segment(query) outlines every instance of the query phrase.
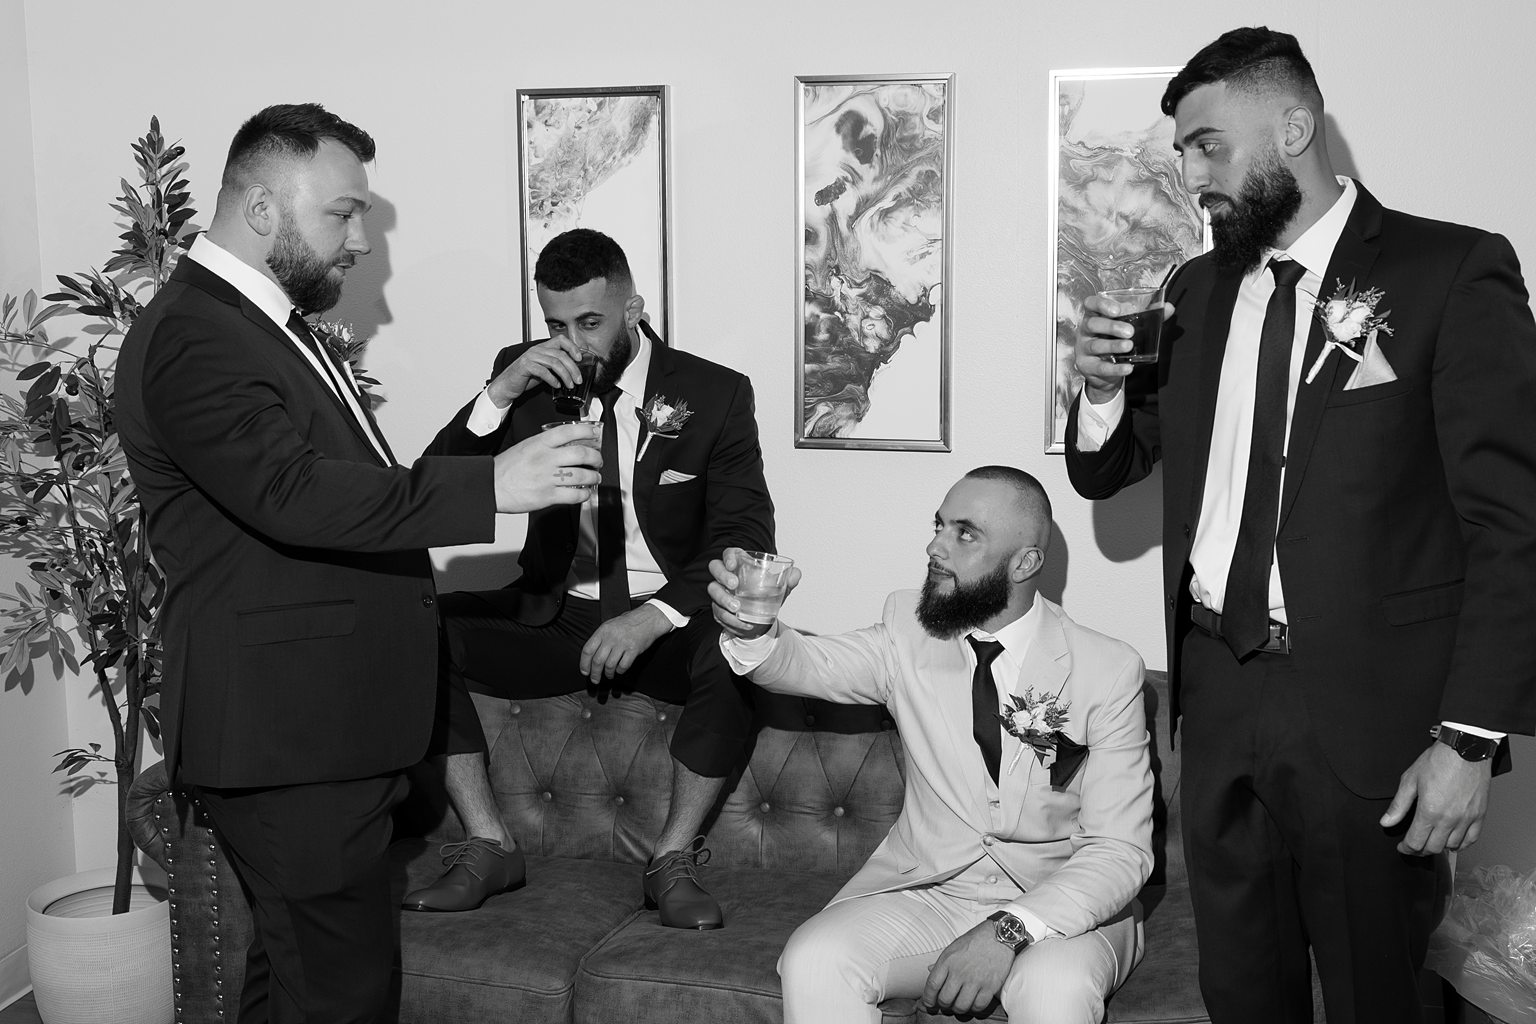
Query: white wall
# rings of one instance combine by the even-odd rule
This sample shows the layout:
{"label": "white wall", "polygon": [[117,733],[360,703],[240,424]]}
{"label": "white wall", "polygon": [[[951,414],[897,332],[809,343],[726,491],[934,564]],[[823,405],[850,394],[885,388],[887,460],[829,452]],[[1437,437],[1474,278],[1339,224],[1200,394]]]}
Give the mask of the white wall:
{"label": "white wall", "polygon": [[[391,395],[380,418],[399,452],[417,451],[484,379],[493,352],[520,334],[514,97],[516,88],[664,83],[671,85],[675,343],[749,373],[757,389],[768,476],[779,506],[779,543],[808,573],[787,617],[817,631],[839,631],[871,622],[886,591],[918,582],[932,511],[954,478],[982,462],[1012,462],[1038,475],[1056,498],[1055,588],[1076,618],[1134,643],[1152,666],[1165,665],[1158,591],[1159,484],[1155,480],[1096,506],[1072,494],[1059,457],[1043,455],[1048,137],[1047,71],[1054,68],[1178,64],[1227,27],[1262,21],[1297,33],[1318,69],[1336,128],[1334,150],[1389,205],[1503,230],[1527,257],[1536,252],[1536,219],[1527,185],[1536,154],[1524,67],[1535,18],[1526,4],[1462,3],[1451,18],[1432,0],[1190,0],[1180,5],[1104,0],[1097,4],[892,0],[876,5],[781,0],[754,13],[719,0],[597,1],[574,5],[270,1],[261,7],[192,5],[129,41],[118,2],[26,0],[42,267],[71,268],[101,262],[115,235],[104,206],[131,165],[126,145],[157,112],[167,132],[188,144],[196,206],[210,213],[224,149],[239,120],[269,102],[317,99],[376,135],[374,253],[351,278],[340,315],[376,332],[368,361]],[[957,73],[952,284],[954,451],[949,454],[793,450],[792,392],[799,227],[794,220],[793,75],[947,72]],[[1536,751],[1524,750],[1526,767],[1495,796],[1510,817],[1530,809]],[[448,586],[501,578],[479,555],[445,553]],[[503,548],[516,548],[522,529],[509,521]],[[1536,848],[1536,834],[1523,832],[1516,847]]]}
{"label": "white wall", "polygon": [[[45,672],[20,684],[0,681],[0,1006],[27,985],[25,897],[40,884],[74,869],[74,836],[70,801],[59,792],[57,777],[50,775],[54,752],[68,745],[64,689]],[[26,21],[20,2],[0,0],[0,138],[5,139],[6,157],[0,160],[0,293],[24,292],[39,282],[38,229]],[[0,593],[11,593],[21,570],[7,559],[0,559]]]}

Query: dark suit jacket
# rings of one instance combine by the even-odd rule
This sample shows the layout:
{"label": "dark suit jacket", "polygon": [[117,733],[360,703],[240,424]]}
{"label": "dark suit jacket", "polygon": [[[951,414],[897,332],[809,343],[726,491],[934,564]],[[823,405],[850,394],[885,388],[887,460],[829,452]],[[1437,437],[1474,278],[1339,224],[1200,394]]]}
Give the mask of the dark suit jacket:
{"label": "dark suit jacket", "polygon": [[[655,597],[683,615],[691,616],[708,609],[709,562],[728,546],[774,552],[773,504],[765,482],[751,383],[743,374],[688,353],[671,349],[641,321],[652,346],[644,402],[660,394],[671,404],[685,400],[693,414],[674,438],[654,437],[634,470],[634,503],[640,530],[667,581]],[[520,557],[522,575],[510,586],[524,597],[515,610],[518,620],[537,625],[552,621],[562,606],[567,575],[578,541],[577,505],[540,510],[530,515],[527,539]],[[540,432],[542,424],[564,418],[555,411],[549,388],[535,384],[515,401],[498,431],[480,438],[465,427],[474,402],[467,403],[426,449],[429,455],[494,454]],[[492,379],[534,343],[505,347],[494,360]],[[660,479],[667,470],[692,477],[684,482],[666,483]]]}
{"label": "dark suit jacket", "polygon": [[[1345,391],[1354,363],[1335,352],[1313,383],[1299,385],[1287,454],[1277,538],[1277,556],[1293,638],[1293,659],[1306,671],[1308,712],[1336,775],[1362,796],[1390,795],[1400,774],[1429,743],[1429,727],[1443,719],[1523,734],[1536,730],[1536,649],[1527,632],[1536,620],[1536,332],[1515,253],[1503,236],[1386,210],[1363,187],[1323,278],[1323,300],[1339,285],[1383,289],[1382,311],[1395,333],[1378,341],[1397,378],[1394,382]],[[1166,328],[1155,380],[1139,396],[1128,386],[1128,414],[1098,454],[1076,451],[1076,405],[1069,416],[1067,459],[1073,486],[1086,498],[1105,498],[1164,462],[1164,599],[1176,685],[1178,638],[1188,621],[1189,554],[1199,517],[1221,363],[1240,278],[1207,255],[1188,262],[1169,287],[1176,313]],[[1302,368],[1309,369],[1325,341],[1314,319]]]}
{"label": "dark suit jacket", "polygon": [[384,466],[356,421],[276,325],[227,282],[185,258],[124,339],[116,375],[116,411],[129,466],[148,516],[149,542],[169,582],[161,617],[165,652],[162,709],[168,764],[183,782],[223,787],[267,786],[372,776],[416,762],[426,750],[437,688],[435,595],[426,547],[492,540],[495,502],[489,459],[423,459],[410,469]]}

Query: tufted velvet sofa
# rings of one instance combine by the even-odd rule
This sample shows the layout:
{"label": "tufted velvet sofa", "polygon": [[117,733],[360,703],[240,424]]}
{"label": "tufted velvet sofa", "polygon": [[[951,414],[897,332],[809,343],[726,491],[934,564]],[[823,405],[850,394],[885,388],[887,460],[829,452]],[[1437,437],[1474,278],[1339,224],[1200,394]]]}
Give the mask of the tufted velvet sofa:
{"label": "tufted velvet sofa", "polygon": [[[472,1022],[741,1024],[782,1020],[776,959],[792,929],[823,906],[879,842],[900,809],[902,746],[882,708],[855,708],[760,693],[757,736],[751,758],[709,827],[706,883],[724,906],[726,929],[703,933],[662,928],[640,905],[640,877],[649,842],[663,823],[670,764],[666,749],[678,709],[635,695],[600,702],[584,694],[519,702],[476,697],[491,749],[491,777],[509,828],[529,856],[529,885],[468,914],[400,914],[399,1004],[401,1022]],[[178,1024],[233,1021],[251,924],[236,882],[194,799],[168,790],[162,767],[141,774],[130,795],[135,839],[170,875]],[[1109,1006],[1108,1020],[1120,1024],[1207,1021],[1197,987],[1191,912],[1177,830],[1178,758],[1168,745],[1166,677],[1149,672],[1145,689],[1158,778],[1157,868],[1141,898],[1146,910],[1147,956]],[[402,814],[393,851],[398,891],[426,882],[439,872],[436,845],[457,836],[457,822],[442,804],[440,783],[421,770]],[[890,1000],[883,1008],[885,1023],[936,1021],[905,1000]]]}

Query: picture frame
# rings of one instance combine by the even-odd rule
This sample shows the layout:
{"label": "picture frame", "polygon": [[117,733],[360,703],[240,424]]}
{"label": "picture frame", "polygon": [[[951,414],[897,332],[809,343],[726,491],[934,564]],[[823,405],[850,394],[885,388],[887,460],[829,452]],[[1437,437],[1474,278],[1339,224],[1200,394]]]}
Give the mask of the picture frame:
{"label": "picture frame", "polygon": [[954,74],[797,76],[795,80],[795,154],[799,268],[794,402],[795,448],[951,451],[950,256],[954,137]]}
{"label": "picture frame", "polygon": [[1160,98],[1178,67],[1140,67],[1050,71],[1049,253],[1047,308],[1045,452],[1064,452],[1067,414],[1082,381],[1074,368],[1075,339],[1084,299],[1102,289],[1158,284],[1173,265],[1209,249],[1209,222],[1197,201],[1185,191],[1173,142],[1173,118],[1160,112]]}
{"label": "picture frame", "polygon": [[664,85],[564,89],[519,89],[517,93],[520,230],[525,341],[548,338],[536,295],[534,273],[539,254],[551,237],[577,227],[593,228],[613,238],[625,250],[637,292],[645,301],[646,318],[658,335],[670,344],[671,272],[668,119],[669,89]]}

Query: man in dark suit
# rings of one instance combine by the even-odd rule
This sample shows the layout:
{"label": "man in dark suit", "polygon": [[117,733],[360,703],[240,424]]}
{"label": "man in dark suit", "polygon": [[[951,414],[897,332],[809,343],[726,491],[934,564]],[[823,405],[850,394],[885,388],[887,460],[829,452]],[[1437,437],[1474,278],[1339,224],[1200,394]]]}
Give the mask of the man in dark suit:
{"label": "man in dark suit", "polygon": [[1170,84],[1161,105],[1174,119],[1186,186],[1210,213],[1216,246],[1177,274],[1154,382],[1109,359],[1130,349],[1130,329],[1093,301],[1079,337],[1077,364],[1086,379],[1068,430],[1068,469],[1079,494],[1103,499],[1164,463],[1164,566],[1169,648],[1183,721],[1184,821],[1206,1003],[1215,1022],[1311,1021],[1308,945],[1316,958],[1329,1022],[1420,1020],[1415,980],[1433,924],[1440,855],[1476,841],[1502,734],[1536,729],[1536,648],[1522,641],[1536,612],[1536,336],[1515,254],[1502,236],[1386,210],[1359,183],[1335,176],[1325,145],[1323,97],[1294,37],[1260,28],[1231,31],[1198,53]]}
{"label": "man in dark suit", "polygon": [[674,734],[670,809],[643,878],[643,897],[669,927],[708,929],[724,924],[720,907],[698,879],[702,823],[752,735],[748,688],[726,667],[717,645],[719,629],[708,614],[709,562],[728,546],[773,551],[773,507],[765,482],[750,381],[735,371],[667,346],[647,325],[624,253],[611,238],[590,229],[575,229],[550,240],[537,261],[534,278],[550,339],[506,348],[497,355],[488,387],[447,425],[428,448],[428,454],[491,454],[538,436],[543,425],[561,419],[550,389],[577,384],[584,352],[597,358],[591,401],[580,415],[602,422],[604,484],[582,510],[548,509],[530,516],[519,579],[499,591],[447,594],[440,605],[446,646],[446,775],[449,794],[469,839],[443,848],[447,872],[440,881],[406,896],[407,909],[438,911],[472,910],[493,894],[523,885],[526,862],[502,823],[485,771],[485,741],[466,687],[506,698],[557,695],[593,687],[642,692],[684,706]]}
{"label": "man in dark suit", "polygon": [[390,810],[404,787],[400,772],[425,754],[435,700],[436,608],[427,547],[490,540],[495,514],[574,502],[600,478],[591,448],[556,446],[591,432],[575,425],[491,458],[424,458],[409,468],[398,466],[344,366],[315,340],[299,314],[327,309],[338,300],[346,268],[370,250],[361,223],[370,203],[366,171],[375,147],[367,133],[312,104],[271,106],[244,123],[231,145],[214,219],[128,333],[117,364],[116,409],[131,472],[146,510],[150,544],[168,579],[162,617],[165,657],[161,715],[171,778],[194,789],[225,846],[252,907],[255,927],[240,1010],[242,1022],[373,1022],[385,1012],[394,946],[386,858]]}

